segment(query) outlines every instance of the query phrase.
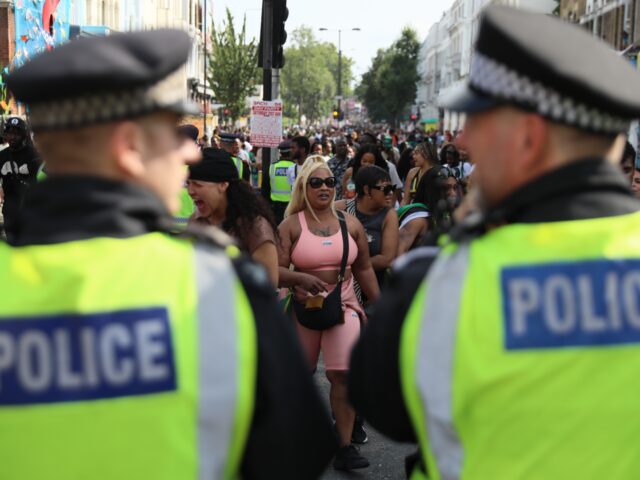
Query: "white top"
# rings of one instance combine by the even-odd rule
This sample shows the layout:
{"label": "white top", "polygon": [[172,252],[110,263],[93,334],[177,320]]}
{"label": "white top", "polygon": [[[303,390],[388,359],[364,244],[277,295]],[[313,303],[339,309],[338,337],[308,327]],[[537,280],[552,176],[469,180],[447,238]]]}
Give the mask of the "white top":
{"label": "white top", "polygon": [[297,177],[297,173],[298,173],[301,167],[297,164],[294,164],[287,168],[287,179],[289,184],[293,187],[294,184]]}
{"label": "white top", "polygon": [[387,165],[388,165],[391,182],[394,185],[399,189],[402,190],[404,186],[398,174],[396,166],[391,162],[387,161]]}

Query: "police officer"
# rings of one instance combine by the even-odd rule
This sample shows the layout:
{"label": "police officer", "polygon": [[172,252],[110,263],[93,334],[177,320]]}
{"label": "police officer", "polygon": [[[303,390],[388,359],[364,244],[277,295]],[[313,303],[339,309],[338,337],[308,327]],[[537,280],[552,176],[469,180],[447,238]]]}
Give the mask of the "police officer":
{"label": "police officer", "polygon": [[291,143],[288,139],[280,143],[278,147],[280,158],[276,163],[270,165],[269,171],[270,191],[271,204],[277,224],[280,224],[283,220],[285,211],[291,198],[292,187],[288,180],[287,173],[289,168],[295,165],[291,157]]}
{"label": "police officer", "polygon": [[423,477],[415,470],[413,478],[456,479],[635,479],[640,471],[640,455],[635,441],[640,435],[640,385],[636,380],[640,361],[640,210],[617,166],[624,143],[614,140],[640,112],[640,78],[634,69],[590,34],[553,18],[501,7],[489,7],[482,19],[468,85],[444,106],[467,113],[465,131],[485,206],[481,216],[464,222],[426,276],[418,261],[383,297],[352,357],[350,394],[354,404],[377,429],[398,440],[419,441]]}
{"label": "police officer", "polygon": [[292,330],[280,314],[264,271],[238,256],[226,241],[192,231],[180,239],[167,233],[174,226],[169,211],[175,208],[185,179],[184,162],[199,158],[198,146],[179,137],[176,126],[181,114],[192,109],[183,99],[183,67],[192,48],[188,34],[180,31],[158,30],[77,40],[41,55],[9,75],[9,86],[18,100],[28,105],[37,140],[48,169],[48,177],[31,188],[14,248],[0,244],[0,462],[3,479],[68,478],[117,479],[317,478],[330,459],[334,445],[333,431],[314,388]]}
{"label": "police officer", "polygon": [[8,240],[12,240],[15,233],[16,224],[25,195],[28,189],[36,180],[41,164],[38,153],[32,143],[30,133],[25,121],[18,117],[10,117],[5,122],[3,129],[3,136],[9,146],[0,152],[0,178],[2,185],[0,192],[0,196],[3,200],[2,209],[5,233]]}
{"label": "police officer", "polygon": [[239,157],[241,145],[240,135],[229,133],[220,133],[221,147],[230,154],[235,165],[238,170],[241,179],[248,181],[250,180],[250,165]]}

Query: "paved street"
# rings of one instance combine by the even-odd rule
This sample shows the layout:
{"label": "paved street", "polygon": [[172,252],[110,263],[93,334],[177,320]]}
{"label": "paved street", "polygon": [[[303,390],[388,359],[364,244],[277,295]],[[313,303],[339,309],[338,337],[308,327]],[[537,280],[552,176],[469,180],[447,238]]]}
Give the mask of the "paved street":
{"label": "paved street", "polygon": [[[370,480],[402,480],[406,478],[404,472],[404,460],[407,455],[415,451],[415,447],[390,441],[368,426],[366,426],[370,442],[361,447],[361,451],[372,464],[369,468],[352,472],[339,472],[334,470],[331,465],[321,480],[365,479]],[[315,377],[324,397],[328,404],[329,383],[326,379],[322,362],[321,361]]]}

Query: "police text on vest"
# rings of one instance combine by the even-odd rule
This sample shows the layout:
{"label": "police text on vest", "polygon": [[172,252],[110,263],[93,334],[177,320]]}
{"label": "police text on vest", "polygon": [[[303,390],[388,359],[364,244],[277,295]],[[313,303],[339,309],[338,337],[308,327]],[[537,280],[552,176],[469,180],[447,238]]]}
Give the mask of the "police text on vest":
{"label": "police text on vest", "polygon": [[90,400],[157,393],[176,389],[175,367],[168,314],[166,308],[146,308],[142,309],[81,315],[62,315],[15,319],[0,319],[0,405],[17,405]]}
{"label": "police text on vest", "polygon": [[640,260],[596,260],[504,268],[502,275],[502,289],[506,349],[550,348],[618,344],[640,343]]}

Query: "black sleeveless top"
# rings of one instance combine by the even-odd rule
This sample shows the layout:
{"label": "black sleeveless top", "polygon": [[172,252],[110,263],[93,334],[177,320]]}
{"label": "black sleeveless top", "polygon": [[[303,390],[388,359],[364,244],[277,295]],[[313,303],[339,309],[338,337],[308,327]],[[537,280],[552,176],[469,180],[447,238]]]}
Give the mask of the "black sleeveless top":
{"label": "black sleeveless top", "polygon": [[[382,243],[382,231],[385,218],[390,208],[384,208],[379,212],[372,215],[367,215],[357,210],[356,205],[356,199],[347,200],[346,211],[355,216],[360,221],[364,228],[366,234],[369,247],[369,253],[371,258],[381,253]],[[382,285],[385,271],[376,271],[376,276],[380,285]]]}

